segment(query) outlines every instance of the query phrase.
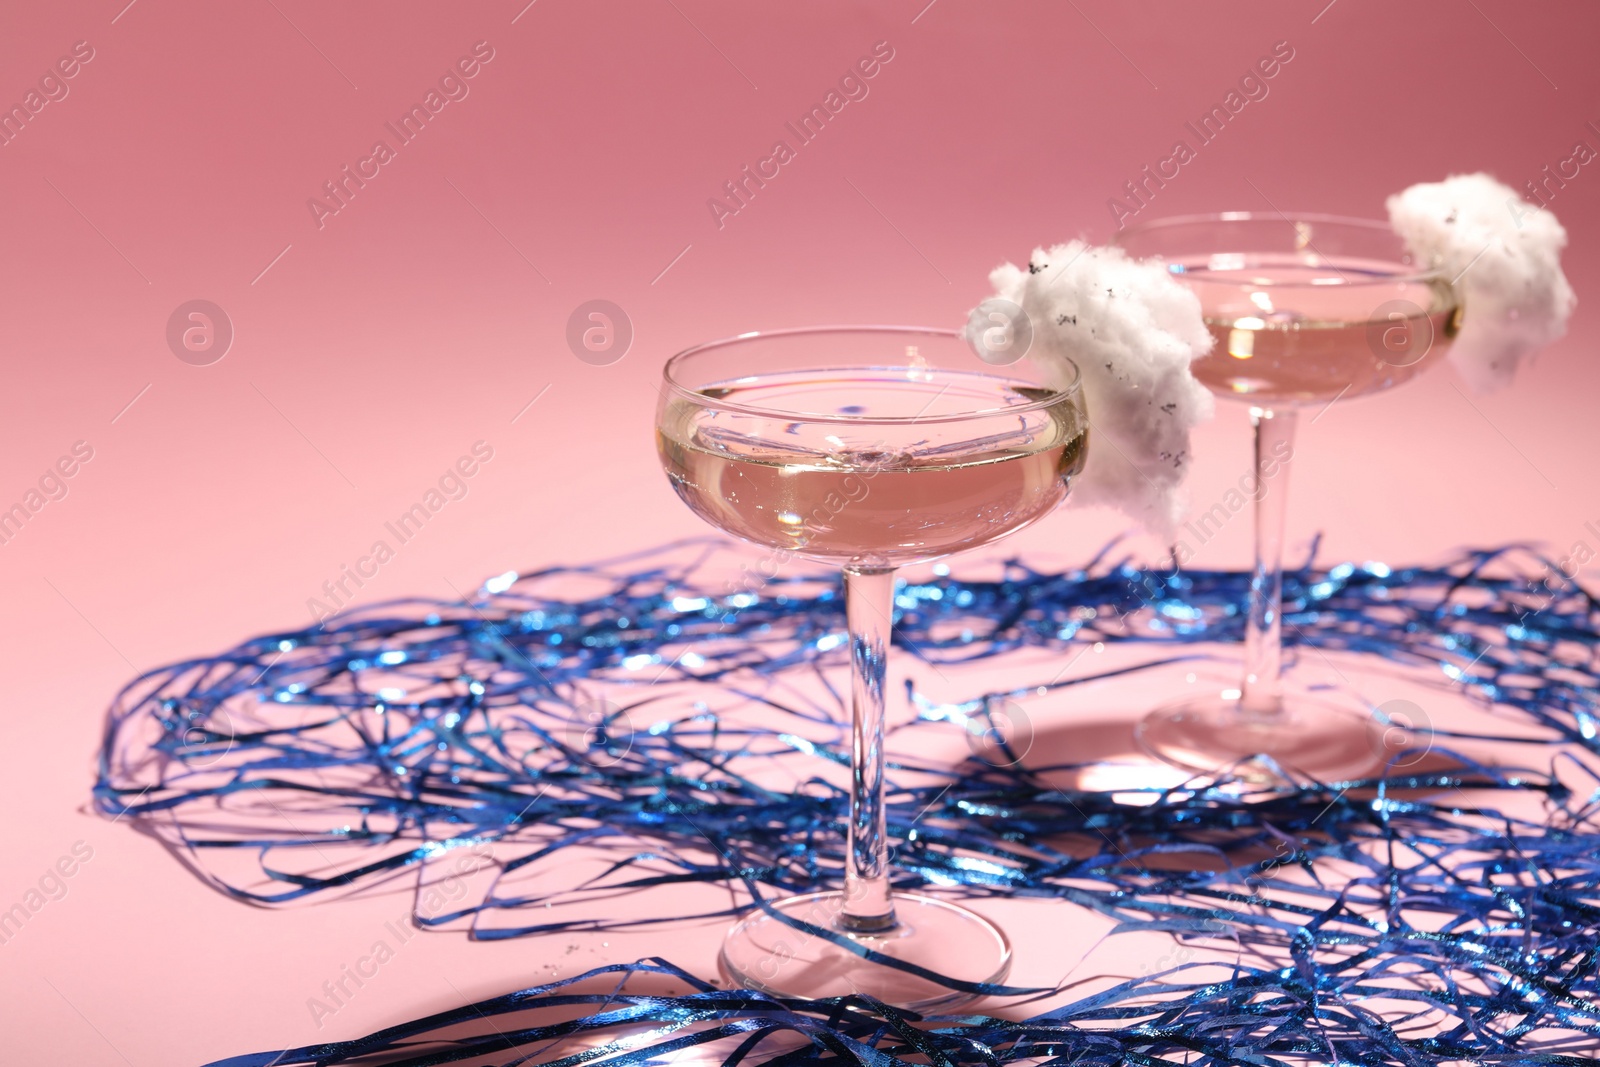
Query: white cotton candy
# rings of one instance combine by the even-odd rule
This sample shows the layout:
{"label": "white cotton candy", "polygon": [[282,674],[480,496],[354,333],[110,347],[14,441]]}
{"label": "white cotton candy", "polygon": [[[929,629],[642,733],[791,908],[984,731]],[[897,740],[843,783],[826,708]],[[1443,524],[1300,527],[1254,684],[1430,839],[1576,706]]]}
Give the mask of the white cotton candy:
{"label": "white cotton candy", "polygon": [[[1026,271],[1006,263],[989,275],[998,296],[1015,304],[1026,317],[1033,336],[1027,356],[1041,366],[1049,383],[1060,388],[1070,377],[1067,359],[1080,369],[1090,428],[1087,463],[1072,487],[1072,503],[1115,507],[1169,542],[1186,505],[1180,489],[1191,463],[1190,430],[1213,414],[1213,398],[1191,373],[1190,362],[1210,350],[1213,340],[1203,323],[1198,297],[1171,277],[1159,261],[1136,262],[1121,249],[1096,247],[1077,241],[1035,252]],[[986,321],[976,314],[967,326],[968,341],[978,348]]]}
{"label": "white cotton candy", "polygon": [[1391,223],[1421,265],[1441,267],[1447,279],[1453,279],[1463,302],[1462,326],[1449,356],[1472,388],[1482,391],[1508,385],[1523,358],[1563,336],[1576,298],[1560,266],[1560,253],[1567,241],[1566,232],[1552,213],[1527,203],[1511,188],[1482,173],[1451,176],[1443,182],[1416,184],[1386,201]]}

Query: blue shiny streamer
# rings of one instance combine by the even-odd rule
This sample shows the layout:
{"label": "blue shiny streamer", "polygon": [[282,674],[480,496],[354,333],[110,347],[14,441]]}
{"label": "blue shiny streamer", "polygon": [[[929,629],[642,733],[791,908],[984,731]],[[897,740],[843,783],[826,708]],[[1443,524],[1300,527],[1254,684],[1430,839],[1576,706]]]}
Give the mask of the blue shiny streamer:
{"label": "blue shiny streamer", "polygon": [[[1600,1043],[1596,980],[1600,892],[1595,717],[1600,629],[1593,597],[1528,548],[1472,551],[1444,566],[1396,569],[1372,563],[1286,574],[1286,632],[1290,646],[1361,654],[1412,667],[1493,704],[1539,767],[1485,767],[1436,745],[1435,758],[1363,783],[1204,781],[1110,792],[1063,788],[1048,768],[974,760],[955,768],[899,761],[888,789],[896,884],[1064,900],[1114,919],[1116,932],[1166,931],[1197,951],[1192,962],[1127,981],[1021,1022],[963,1016],[930,1023],[871,1002],[786,1002],[691,980],[694,994],[576,993],[563,982],[474,1005],[478,1015],[567,1010],[567,1020],[528,1025],[526,1043],[647,1028],[584,1056],[627,1065],[700,1043],[728,1065],[782,1033],[798,1043],[778,1058],[996,1064],[1037,1058],[1088,1063],[1341,1063],[1582,1062]],[[692,545],[608,564],[499,576],[468,602],[399,600],[146,673],[121,692],[109,715],[94,798],[100,811],[155,835],[222,892],[261,905],[368,888],[492,846],[496,875],[482,897],[416,917],[423,926],[469,920],[478,939],[683,921],[683,914],[609,921],[593,913],[606,895],[676,884],[738,885],[787,892],[838,882],[846,796],[819,768],[844,762],[846,745],[807,737],[839,727],[844,712],[822,669],[841,663],[842,596],[830,576],[788,575],[756,586],[715,580],[718,546]],[[1204,656],[1203,643],[1240,640],[1247,573],[1138,569],[1105,553],[1083,568],[1053,573],[1012,561],[990,582],[942,576],[899,589],[895,642],[931,665],[993,660],[1027,649],[1068,653],[1088,641],[1147,643],[1163,664]],[[451,1062],[494,1053],[491,1039],[441,1035],[465,1019],[449,1013],[351,1043],[284,1052],[278,1063]],[[614,855],[608,871],[555,891],[517,887],[519,876],[559,865],[574,845]],[[916,730],[983,729],[995,693],[948,705],[919,698]],[[778,716],[779,727],[749,727],[727,711],[756,701]],[[675,970],[649,962],[607,971],[633,983]],[[790,792],[761,785],[779,764],[803,784]],[[595,684],[634,694],[622,706],[595,699]],[[552,905],[589,902],[576,918]]]}
{"label": "blue shiny streamer", "polygon": [[[970,1015],[924,1018],[862,996],[799,1001],[746,990],[722,990],[660,959],[603,967],[573,978],[490,998],[351,1040],[231,1057],[209,1067],[305,1067],[354,1063],[417,1067],[469,1061],[506,1067],[528,1063],[567,1067],[596,1062],[618,1067],[669,1062],[672,1054],[692,1053],[691,1063],[838,1063],[880,1067],[890,1064],[985,1065],[1020,1063],[1092,1067],[1222,1065],[1483,1063],[1577,1065],[1592,1063],[1593,1043],[1552,1043],[1541,1052],[1488,1052],[1477,1036],[1450,1031],[1428,1036],[1401,1036],[1367,1013],[1322,1006],[1312,1019],[1316,990],[1291,976],[1257,975],[1239,968],[1230,981],[1201,984],[1170,976],[1136,991],[1130,982],[1021,1020]],[[688,985],[692,992],[672,995],[627,989],[656,979]],[[1392,995],[1390,987],[1351,980],[1343,987],[1351,998]],[[467,1025],[487,1023],[490,1032],[470,1036],[444,1036]],[[1482,1009],[1476,997],[1462,997],[1475,1012]]]}

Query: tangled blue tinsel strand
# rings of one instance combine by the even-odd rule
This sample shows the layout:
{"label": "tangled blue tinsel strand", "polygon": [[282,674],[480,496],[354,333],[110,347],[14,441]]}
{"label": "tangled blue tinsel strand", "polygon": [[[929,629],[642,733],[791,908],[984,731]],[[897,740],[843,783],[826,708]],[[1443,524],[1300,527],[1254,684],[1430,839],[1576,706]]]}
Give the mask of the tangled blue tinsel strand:
{"label": "tangled blue tinsel strand", "polygon": [[[923,1020],[861,998],[809,1003],[717,988],[654,960],[488,1000],[463,1011],[500,1018],[490,1037],[459,1036],[468,1014],[446,1013],[349,1042],[227,1060],[231,1064],[642,1062],[696,1046],[729,1067],[757,1051],[780,1061],[1139,1064],[1324,1062],[1362,1064],[1581,1063],[1600,1048],[1596,1003],[1600,893],[1595,716],[1599,630],[1594,598],[1533,553],[1515,548],[1470,553],[1440,568],[1345,565],[1287,575],[1285,615],[1290,644],[1396,662],[1478,697],[1539,766],[1498,768],[1446,749],[1368,782],[1254,785],[1225,778],[1110,793],[1074,787],[1052,767],[975,759],[954,767],[902,759],[891,768],[889,819],[897,884],[1064,900],[1107,916],[1120,932],[1164,930],[1195,950],[1181,965],[1103,987],[1032,1018]],[[220,891],[260,905],[363,889],[406,874],[451,869],[483,888],[476,899],[418,904],[420,925],[467,924],[480,939],[683,920],[683,915],[613,921],[580,906],[605,894],[675,884],[742,885],[784,893],[837,881],[842,869],[841,700],[824,669],[840,662],[842,601],[831,577],[781,577],[754,589],[713,580],[714,548],[682,548],[618,563],[500,576],[469,602],[397,601],[147,673],[121,692],[109,715],[94,798],[99,810],[157,836]],[[992,581],[939,577],[898,591],[896,641],[927,664],[1008,663],[1007,656],[1092,642],[1147,644],[1163,664],[1199,655],[1201,643],[1239,640],[1247,573],[1141,570],[1103,556],[1082,569],[1050,573],[1013,561]],[[921,697],[915,730],[981,729],[998,693],[948,705]],[[545,876],[580,848],[611,861],[554,891]],[[661,993],[665,975],[691,993]]]}

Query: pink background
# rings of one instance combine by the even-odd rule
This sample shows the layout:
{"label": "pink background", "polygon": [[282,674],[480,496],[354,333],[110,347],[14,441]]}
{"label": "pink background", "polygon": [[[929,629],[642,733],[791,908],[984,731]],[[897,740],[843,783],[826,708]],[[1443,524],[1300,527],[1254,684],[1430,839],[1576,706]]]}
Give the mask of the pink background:
{"label": "pink background", "polygon": [[[543,978],[574,943],[584,965],[660,952],[710,974],[716,930],[473,945],[456,933],[418,936],[348,1008],[318,1031],[304,1002],[404,906],[396,897],[270,912],[238,906],[206,888],[145,838],[84,812],[103,707],[132,672],[309,619],[306,604],[479,439],[495,458],[362,592],[365,599],[462,591],[505,569],[584,560],[703,532],[656,471],[649,429],[660,362],[687,343],[755,328],[869,320],[956,324],[987,291],[986,271],[1045,242],[1112,234],[1107,202],[1282,39],[1295,57],[1142,215],[1275,207],[1370,215],[1406,184],[1482,168],[1519,187],[1584,139],[1598,148],[1600,12],[1585,4],[1516,5],[1506,1],[1160,4],[937,1],[761,6],[699,0],[504,0],[467,6],[105,0],[9,6],[0,38],[0,102],[17,101],[80,39],[95,56],[0,154],[7,223],[0,290],[9,374],[0,433],[0,506],[9,506],[80,439],[95,455],[0,553],[0,692],[4,698],[0,909],[11,906],[79,839],[95,854],[0,953],[3,1062],[171,1064],[348,1035]],[[1565,551],[1599,517],[1593,314],[1581,305],[1569,334],[1504,394],[1467,401],[1446,369],[1388,396],[1336,405],[1301,432],[1292,543],[1325,531],[1325,558],[1431,559],[1462,545],[1536,539]],[[824,132],[719,230],[705,203],[882,40],[895,56]],[[495,50],[468,88],[319,230],[306,205],[479,40]],[[1583,301],[1600,279],[1600,172],[1588,166],[1551,203],[1573,238],[1566,269]],[[1212,503],[1247,467],[1245,412],[1226,405],[1196,439],[1195,501]],[[180,363],[164,341],[173,308],[199,297],[224,307],[237,333],[227,357],[208,367]],[[573,308],[599,297],[623,306],[637,331],[627,357],[607,367],[580,362],[563,338]],[[1005,547],[1076,561],[1125,527],[1116,515],[1065,511]],[[1196,555],[1195,565],[1239,564],[1249,543],[1242,518]],[[1099,697],[1108,713],[1148,705],[1153,693]],[[1020,902],[987,909],[1020,925],[1038,917]],[[1062,960],[1083,931],[1060,919]]]}

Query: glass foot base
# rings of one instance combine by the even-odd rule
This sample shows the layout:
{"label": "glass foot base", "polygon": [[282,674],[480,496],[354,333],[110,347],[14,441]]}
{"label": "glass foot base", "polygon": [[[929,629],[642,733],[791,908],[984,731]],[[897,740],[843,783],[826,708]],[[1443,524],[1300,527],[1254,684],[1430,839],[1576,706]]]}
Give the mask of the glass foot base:
{"label": "glass foot base", "polygon": [[1219,696],[1198,699],[1156,710],[1138,724],[1134,735],[1140,747],[1153,757],[1188,770],[1207,772],[1228,768],[1239,777],[1259,781],[1282,781],[1286,773],[1328,782],[1365,777],[1380,770],[1387,752],[1374,739],[1369,718],[1339,707],[1292,696],[1285,698],[1282,712],[1274,715],[1248,714],[1236,700]]}
{"label": "glass foot base", "polygon": [[[896,1007],[925,1011],[968,1003],[979,998],[865,959],[824,939],[812,937],[758,910],[735,926],[726,935],[719,962],[724,978],[735,985],[789,997],[822,998],[864,993]],[[1008,975],[1012,958],[1009,941],[998,927],[973,912],[935,898],[912,894],[894,894],[896,927],[879,933],[848,933],[838,924],[844,896],[837,891],[794,896],[774,903],[774,908],[803,922],[837,932],[874,951],[945,976],[971,982],[999,983]]]}

